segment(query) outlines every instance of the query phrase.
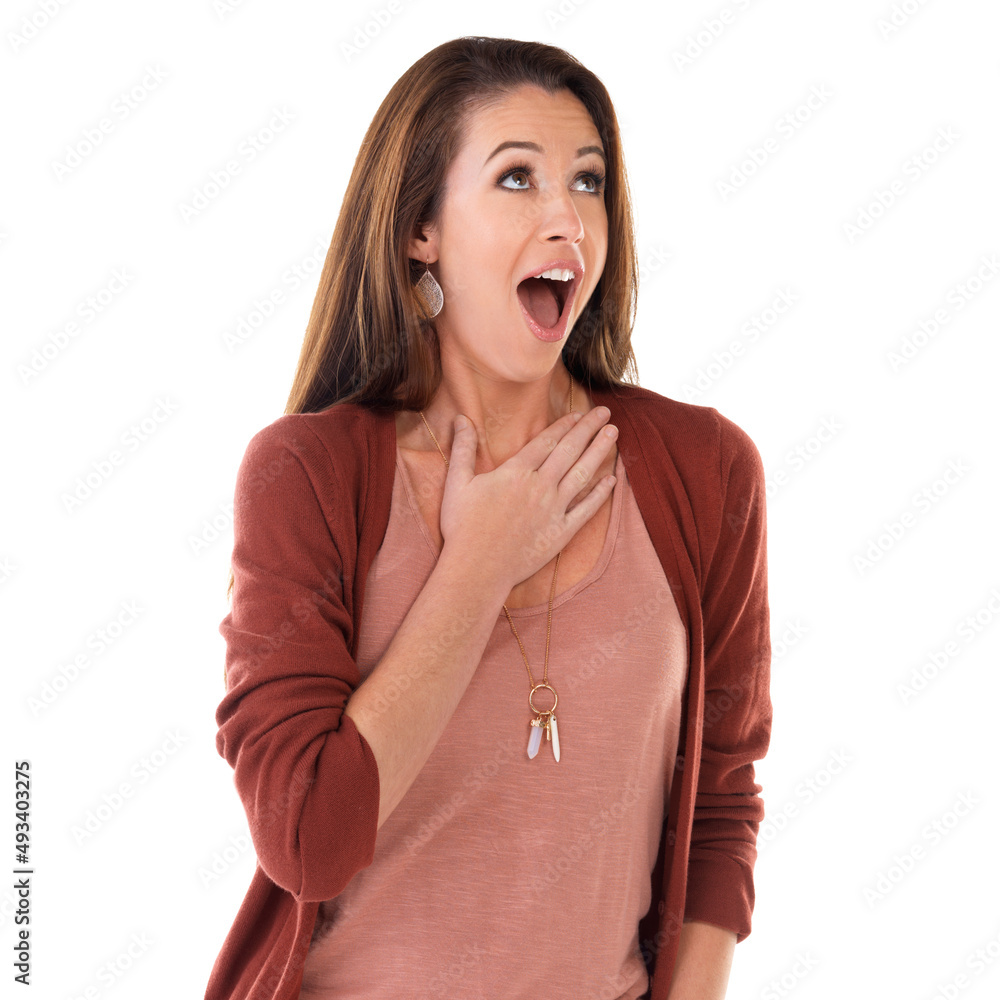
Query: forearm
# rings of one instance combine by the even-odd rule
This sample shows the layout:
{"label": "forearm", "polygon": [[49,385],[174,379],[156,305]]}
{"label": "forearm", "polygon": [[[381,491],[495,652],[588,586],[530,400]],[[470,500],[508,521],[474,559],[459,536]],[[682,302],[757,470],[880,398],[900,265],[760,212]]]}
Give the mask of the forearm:
{"label": "forearm", "polygon": [[729,978],[736,941],[736,933],[707,922],[688,920],[683,924],[680,936],[678,954],[667,1000],[724,1000]]}
{"label": "forearm", "polygon": [[468,559],[443,550],[434,569],[382,658],[349,698],[344,710],[370,746],[379,771],[379,829],[395,809],[432,753],[477,668],[501,610],[507,591],[490,581],[473,559]]}

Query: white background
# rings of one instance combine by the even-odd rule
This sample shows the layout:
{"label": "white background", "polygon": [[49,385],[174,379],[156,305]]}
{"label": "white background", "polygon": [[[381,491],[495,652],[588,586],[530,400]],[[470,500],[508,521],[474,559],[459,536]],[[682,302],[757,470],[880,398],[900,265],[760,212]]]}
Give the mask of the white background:
{"label": "white background", "polygon": [[[769,817],[760,832],[753,933],[736,951],[729,997],[996,997],[1000,986],[995,739],[1000,596],[995,459],[998,310],[998,6],[983,0],[705,3],[563,2],[498,5],[402,0],[381,27],[369,17],[385,3],[68,2],[49,17],[40,2],[4,5],[0,91],[4,96],[0,260],[3,318],[2,609],[6,644],[2,743],[12,791],[14,759],[32,762],[33,984],[40,997],[198,997],[254,871],[242,807],[215,743],[214,711],[221,695],[234,475],[249,438],[283,411],[324,254],[362,135],[391,83],[427,49],[461,34],[501,35],[547,41],[569,49],[606,82],[622,122],[643,274],[635,339],[641,384],[665,395],[716,407],[752,435],[767,468],[774,723],[770,752],[757,771]],[[242,168],[203,210],[185,221],[180,211],[231,158]],[[223,341],[276,288],[285,301],[232,350]],[[71,510],[65,497],[117,447],[125,459]],[[12,875],[0,892],[5,979],[14,938]],[[75,166],[59,170],[104,117],[113,127]],[[12,870],[13,805],[6,806],[2,827]],[[280,108],[292,119],[279,133],[261,132]],[[240,151],[259,132],[265,141],[252,161]],[[146,421],[143,442],[125,447],[131,427]],[[115,112],[128,91],[138,95],[126,118]],[[765,312],[781,294],[793,303],[781,314]],[[102,628],[116,637],[98,653]]]}

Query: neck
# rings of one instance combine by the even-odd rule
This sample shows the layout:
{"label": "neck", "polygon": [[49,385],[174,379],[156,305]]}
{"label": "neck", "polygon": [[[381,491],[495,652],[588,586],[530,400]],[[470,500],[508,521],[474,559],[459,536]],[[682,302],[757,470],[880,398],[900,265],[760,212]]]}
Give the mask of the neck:
{"label": "neck", "polygon": [[[469,378],[449,378],[446,371],[431,403],[422,412],[445,454],[450,454],[456,414],[463,413],[476,428],[478,439],[476,473],[491,471],[512,457],[543,430],[569,411],[571,378],[561,361],[548,374],[532,383],[515,383]],[[589,405],[581,385],[574,382],[573,409],[584,413]],[[427,445],[436,451],[432,440],[427,435]],[[416,421],[423,428],[423,423],[417,414]]]}

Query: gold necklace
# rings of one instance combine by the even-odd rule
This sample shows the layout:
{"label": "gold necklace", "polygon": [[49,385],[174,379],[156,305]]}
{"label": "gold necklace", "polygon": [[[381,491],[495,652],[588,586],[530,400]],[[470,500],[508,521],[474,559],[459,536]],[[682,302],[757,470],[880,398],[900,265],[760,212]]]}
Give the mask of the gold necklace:
{"label": "gold necklace", "polygon": [[[530,687],[528,701],[533,717],[528,724],[531,730],[527,749],[528,757],[532,759],[536,756],[540,748],[542,731],[544,730],[547,741],[551,742],[555,761],[560,761],[560,745],[557,721],[554,713],[558,700],[556,691],[547,681],[552,613],[560,552],[556,557],[548,605],[547,628],[543,680],[535,684],[524,648],[505,603],[503,609],[520,649],[528,675]],[[533,702],[533,697],[536,691],[545,688],[552,693],[554,700],[551,708],[543,710],[536,707]],[[432,439],[445,462],[446,470],[450,467],[449,462],[422,412],[418,411]],[[571,377],[569,405],[569,413],[573,411],[574,385]]]}

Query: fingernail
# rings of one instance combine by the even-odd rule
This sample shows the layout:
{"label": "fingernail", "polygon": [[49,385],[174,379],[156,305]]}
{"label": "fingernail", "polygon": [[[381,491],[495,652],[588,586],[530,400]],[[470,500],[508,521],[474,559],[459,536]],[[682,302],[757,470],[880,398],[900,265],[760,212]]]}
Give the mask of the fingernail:
{"label": "fingernail", "polygon": [[458,414],[455,421],[455,426],[456,430],[463,430],[467,425],[467,420],[462,414]]}

